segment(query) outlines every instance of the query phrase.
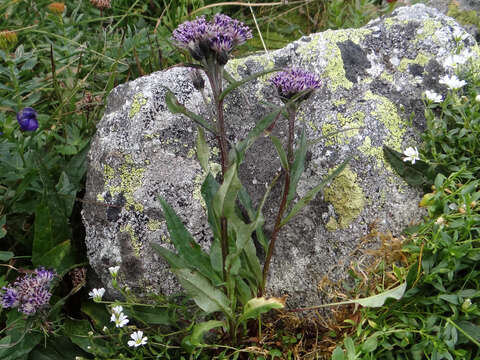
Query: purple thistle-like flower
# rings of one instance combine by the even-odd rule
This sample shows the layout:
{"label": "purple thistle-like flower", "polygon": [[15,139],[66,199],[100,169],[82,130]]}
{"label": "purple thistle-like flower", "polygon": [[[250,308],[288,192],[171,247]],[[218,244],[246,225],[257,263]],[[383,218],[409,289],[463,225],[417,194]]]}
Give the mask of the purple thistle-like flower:
{"label": "purple thistle-like flower", "polygon": [[5,293],[1,295],[1,303],[3,308],[13,308],[17,306],[18,306],[19,302],[18,301],[18,296],[17,292],[14,288],[8,287],[10,288],[4,287],[1,289],[5,291]]}
{"label": "purple thistle-like flower", "polygon": [[18,307],[19,311],[27,315],[35,314],[40,309],[48,305],[51,297],[50,286],[52,281],[56,275],[54,271],[48,270],[42,267],[35,269],[34,274],[30,274],[17,278],[11,287],[2,289],[6,292],[1,297],[1,303],[3,308],[14,307]]}
{"label": "purple thistle-like flower", "polygon": [[199,61],[209,58],[210,53],[214,53],[217,61],[223,66],[228,60],[228,56],[234,48],[252,37],[251,30],[240,21],[232,19],[228,15],[216,14],[211,22],[207,22],[203,16],[191,21],[184,22],[175,29],[172,35],[173,42],[179,47],[189,50],[193,58]]}
{"label": "purple thistle-like flower", "polygon": [[37,113],[34,109],[30,107],[26,107],[19,112],[17,114],[17,120],[19,124],[22,131],[35,131],[38,127]]}
{"label": "purple thistle-like flower", "polygon": [[56,275],[55,271],[47,270],[43,267],[40,267],[35,270],[36,278],[37,281],[39,286],[42,286],[49,287],[50,283],[54,278]]}
{"label": "purple thistle-like flower", "polygon": [[299,93],[310,90],[312,91],[320,87],[320,82],[314,74],[302,69],[298,68],[293,68],[278,73],[274,76],[270,80],[277,89],[278,93],[282,98],[289,99]]}

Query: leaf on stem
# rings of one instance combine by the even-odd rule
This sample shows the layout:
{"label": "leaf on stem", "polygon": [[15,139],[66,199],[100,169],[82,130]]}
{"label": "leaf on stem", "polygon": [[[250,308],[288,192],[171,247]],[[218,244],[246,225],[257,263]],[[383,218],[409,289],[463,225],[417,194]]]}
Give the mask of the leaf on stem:
{"label": "leaf on stem", "polygon": [[228,299],[222,291],[212,285],[212,283],[205,277],[195,270],[187,269],[176,269],[171,271],[173,271],[186,291],[200,308],[207,313],[210,313],[218,311],[225,313],[228,317],[232,317],[232,311],[230,307],[230,303]]}
{"label": "leaf on stem", "polygon": [[284,308],[285,304],[285,298],[275,298],[275,297],[267,299],[263,297],[257,297],[249,300],[244,307],[243,312],[238,321],[238,325],[239,324],[249,319],[256,319],[259,315],[269,311],[273,309],[277,309]]}
{"label": "leaf on stem", "polygon": [[284,218],[280,224],[280,227],[284,226],[287,222],[306,206],[310,201],[314,199],[318,192],[322,190],[325,186],[325,185],[342,172],[347,165],[351,159],[347,159],[338,167],[325,178],[315,187],[312,189],[302,198],[295,204],[289,214]]}
{"label": "leaf on stem", "polygon": [[271,140],[275,147],[280,159],[283,168],[287,171],[289,171],[289,167],[286,154],[280,139],[274,135],[270,134],[269,136]]}
{"label": "leaf on stem", "polygon": [[303,174],[306,154],[307,152],[307,142],[305,132],[305,127],[304,125],[302,132],[300,140],[300,144],[295,152],[294,160],[292,166],[290,177],[290,183],[289,192],[287,198],[287,206],[295,198],[297,186],[301,176]]}
{"label": "leaf on stem", "polygon": [[209,172],[209,165],[208,163],[210,154],[209,153],[209,147],[205,140],[205,136],[203,128],[199,126],[197,129],[196,146],[197,156],[201,166],[203,170],[207,173]]}
{"label": "leaf on stem", "polygon": [[200,116],[186,109],[185,106],[178,102],[175,96],[171,90],[167,89],[166,95],[165,96],[165,100],[168,108],[171,113],[176,114],[183,114],[188,117],[196,123],[206,129],[212,133],[216,135],[216,129],[212,126],[204,119]]}
{"label": "leaf on stem", "polygon": [[[167,225],[168,230],[172,241],[177,251],[180,258],[186,263],[187,263],[189,268],[196,269],[202,274],[216,284],[220,283],[221,280],[217,273],[212,269],[208,255],[202,250],[185,227],[175,212],[164,199],[159,198]],[[157,249],[162,255],[166,253],[161,250]]]}
{"label": "leaf on stem", "polygon": [[220,101],[224,99],[226,95],[227,95],[232,91],[240,86],[257,78],[264,75],[274,72],[280,71],[282,69],[275,68],[273,69],[267,70],[257,73],[256,73],[241,80],[232,82],[230,84],[220,95],[219,98]]}

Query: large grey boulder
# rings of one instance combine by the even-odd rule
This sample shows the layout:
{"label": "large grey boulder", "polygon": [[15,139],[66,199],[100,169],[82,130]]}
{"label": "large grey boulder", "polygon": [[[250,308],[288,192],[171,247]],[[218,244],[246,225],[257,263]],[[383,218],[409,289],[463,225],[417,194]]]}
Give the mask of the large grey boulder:
{"label": "large grey boulder", "polygon": [[[420,219],[422,214],[417,205],[421,194],[398,177],[383,159],[382,148],[384,144],[399,150],[418,145],[419,134],[424,128],[422,93],[428,88],[444,95],[447,89],[437,81],[448,71],[442,65],[443,60],[459,48],[472,49],[478,55],[480,51],[471,35],[457,43],[452,35],[455,30],[462,30],[456,22],[433,9],[420,5],[398,9],[390,16],[373,21],[359,29],[329,31],[304,37],[280,50],[230,61],[226,68],[237,80],[271,67],[298,66],[313,71],[322,79],[323,85],[301,108],[298,118],[298,130],[305,125],[309,140],[318,139],[309,149],[305,173],[299,184],[298,195],[303,195],[349,156],[354,156],[347,170],[340,176],[280,233],[268,283],[268,293],[274,295],[289,294],[287,302],[291,307],[319,304],[325,299],[318,286],[326,274],[333,282],[345,278],[348,266],[363,254],[358,249],[371,225],[398,235],[405,226]],[[151,242],[172,248],[157,197],[162,196],[175,209],[201,246],[207,249],[211,240],[200,193],[200,186],[205,175],[195,158],[194,143],[196,128],[188,118],[170,114],[165,104],[165,94],[168,87],[188,109],[208,116],[209,110],[204,106],[200,93],[193,88],[188,68],[170,68],[119,86],[109,95],[107,107],[92,143],[83,215],[90,265],[110,291],[108,267],[120,264],[121,283],[130,287],[135,294],[144,295],[151,291],[170,295],[181,290],[165,261],[152,250]],[[232,143],[242,139],[260,118],[269,111],[268,103],[279,103],[266,75],[233,93],[226,101],[228,136]],[[281,166],[268,138],[262,138],[251,149],[241,169],[240,178],[257,204],[266,186]],[[267,234],[272,228],[272,217],[282,190],[278,186],[269,198],[265,210]],[[279,121],[273,131],[279,136],[286,137],[285,121]],[[215,150],[210,163],[212,171],[220,170]]]}

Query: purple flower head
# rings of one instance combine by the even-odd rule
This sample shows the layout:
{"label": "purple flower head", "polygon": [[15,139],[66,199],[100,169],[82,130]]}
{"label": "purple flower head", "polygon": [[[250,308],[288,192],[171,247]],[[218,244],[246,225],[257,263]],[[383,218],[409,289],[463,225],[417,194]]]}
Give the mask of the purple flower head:
{"label": "purple flower head", "polygon": [[36,277],[37,283],[38,281],[39,286],[44,286],[48,288],[50,286],[50,282],[53,280],[56,275],[55,271],[47,270],[43,267],[40,267],[35,270]]}
{"label": "purple flower head", "polygon": [[35,131],[38,127],[37,113],[34,109],[30,107],[26,107],[19,112],[17,114],[17,120],[19,124],[22,131]]}
{"label": "purple flower head", "polygon": [[[292,68],[278,73],[274,76],[270,80],[277,89],[279,96],[284,99],[289,99],[301,92],[306,92],[306,96],[308,97],[311,91],[320,87],[320,82],[314,74],[299,68]],[[307,97],[302,97],[298,100],[305,100]]]}
{"label": "purple flower head", "polygon": [[18,277],[11,287],[2,289],[5,291],[1,296],[1,303],[3,308],[18,307],[19,311],[27,315],[35,314],[38,310],[48,305],[51,297],[50,286],[52,281],[56,275],[54,271],[47,270],[42,267],[35,269],[33,274],[24,275],[23,277]]}
{"label": "purple flower head", "polygon": [[5,291],[6,292],[1,295],[1,304],[3,308],[13,308],[19,305],[17,292],[14,288],[8,287],[10,288],[4,287],[1,289]]}
{"label": "purple flower head", "polygon": [[195,20],[182,23],[178,28],[174,30],[172,37],[174,43],[179,47],[188,50],[194,59],[199,61],[209,58],[211,54],[215,55],[215,59],[223,66],[228,60],[228,56],[235,46],[242,44],[248,39],[252,37],[251,30],[242,23],[237,20],[231,19],[228,15],[216,14],[211,22],[207,22],[204,17],[199,17]]}

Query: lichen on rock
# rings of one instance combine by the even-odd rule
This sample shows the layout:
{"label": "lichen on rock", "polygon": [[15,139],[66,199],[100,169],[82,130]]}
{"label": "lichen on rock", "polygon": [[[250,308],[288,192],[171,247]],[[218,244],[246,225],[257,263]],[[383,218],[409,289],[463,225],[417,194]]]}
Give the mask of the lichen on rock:
{"label": "lichen on rock", "polygon": [[332,203],[339,218],[337,222],[340,228],[344,228],[351,224],[353,220],[359,216],[365,205],[365,197],[362,188],[356,183],[357,175],[347,166],[331,183],[328,187],[325,188],[324,197],[326,201]]}

